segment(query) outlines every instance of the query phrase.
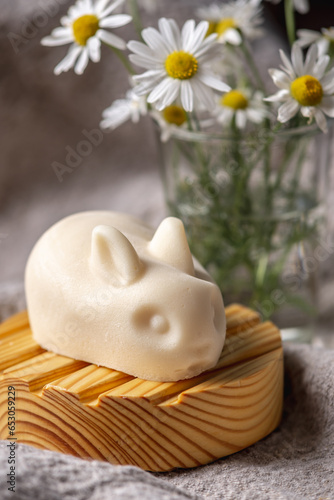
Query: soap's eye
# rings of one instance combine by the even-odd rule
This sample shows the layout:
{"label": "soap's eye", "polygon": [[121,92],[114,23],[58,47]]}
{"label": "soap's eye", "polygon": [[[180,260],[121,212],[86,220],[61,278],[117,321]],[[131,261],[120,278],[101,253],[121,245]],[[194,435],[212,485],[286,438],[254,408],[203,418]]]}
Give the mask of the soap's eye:
{"label": "soap's eye", "polygon": [[133,316],[133,322],[135,327],[140,330],[152,331],[158,333],[166,333],[170,328],[169,322],[163,314],[159,311],[151,307],[143,307],[135,312]]}
{"label": "soap's eye", "polygon": [[165,317],[161,315],[158,314],[154,315],[150,318],[150,325],[153,330],[159,333],[165,333],[169,328],[169,324]]}

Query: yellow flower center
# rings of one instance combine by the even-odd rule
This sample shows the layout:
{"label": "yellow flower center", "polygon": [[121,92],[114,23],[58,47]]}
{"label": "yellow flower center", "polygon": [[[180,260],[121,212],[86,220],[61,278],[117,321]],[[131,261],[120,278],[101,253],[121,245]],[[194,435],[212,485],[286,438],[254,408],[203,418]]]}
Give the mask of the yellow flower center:
{"label": "yellow flower center", "polygon": [[234,19],[232,18],[223,18],[216,24],[215,31],[219,36],[223,34],[226,31],[231,28],[236,28],[237,26]]}
{"label": "yellow flower center", "polygon": [[84,46],[86,45],[88,39],[95,35],[95,34],[99,28],[99,19],[94,15],[83,15],[75,20],[72,25],[73,33],[75,39],[78,44]]}
{"label": "yellow flower center", "polygon": [[248,104],[248,100],[243,93],[237,90],[231,90],[222,97],[220,102],[224,106],[226,106],[234,109],[235,110],[243,109],[247,108]]}
{"label": "yellow flower center", "polygon": [[165,67],[168,74],[170,77],[183,80],[192,78],[196,73],[198,69],[198,62],[196,58],[192,54],[182,51],[175,51],[168,55],[165,61]]}
{"label": "yellow flower center", "polygon": [[293,98],[302,106],[317,106],[321,102],[323,95],[323,89],[321,84],[318,79],[312,76],[308,75],[304,75],[296,79],[291,83],[290,87],[290,91]]}
{"label": "yellow flower center", "polygon": [[180,126],[185,122],[187,118],[185,110],[181,107],[176,105],[171,105],[166,107],[163,111],[163,116],[166,122],[170,124],[174,124],[178,126]]}

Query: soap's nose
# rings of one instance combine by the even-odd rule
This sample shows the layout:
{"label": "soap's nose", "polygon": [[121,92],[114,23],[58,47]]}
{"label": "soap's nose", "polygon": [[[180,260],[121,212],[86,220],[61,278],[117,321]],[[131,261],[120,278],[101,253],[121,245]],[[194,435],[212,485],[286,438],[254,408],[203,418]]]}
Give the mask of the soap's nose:
{"label": "soap's nose", "polygon": [[222,332],[225,328],[225,317],[224,306],[221,294],[217,286],[212,285],[211,296],[211,302],[213,310],[213,322],[217,332]]}
{"label": "soap's nose", "polygon": [[223,334],[225,330],[225,316],[223,300],[219,288],[214,283],[203,281],[196,291],[194,295],[191,296],[191,300],[187,304],[188,308],[188,312],[185,323],[193,339],[197,338],[201,341],[204,337],[208,338],[212,335]]}

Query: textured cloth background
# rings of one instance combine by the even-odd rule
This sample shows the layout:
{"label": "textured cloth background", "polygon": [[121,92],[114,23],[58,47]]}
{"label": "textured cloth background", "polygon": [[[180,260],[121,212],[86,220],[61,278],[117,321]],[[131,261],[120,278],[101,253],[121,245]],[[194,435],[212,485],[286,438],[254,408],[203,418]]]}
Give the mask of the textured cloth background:
{"label": "textured cloth background", "polygon": [[[126,91],[123,70],[114,55],[104,47],[102,63],[98,65],[91,64],[80,78],[70,72],[55,78],[52,69],[66,52],[66,48],[51,49],[40,46],[40,40],[59,24],[59,17],[65,13],[72,0],[0,0],[0,97],[1,109],[0,132],[1,165],[0,172],[0,320],[24,308],[23,277],[25,262],[35,241],[52,223],[73,212],[92,209],[106,209],[128,211],[156,225],[164,215],[163,195],[158,172],[159,160],[149,120],[143,120],[142,126],[136,127],[129,123],[108,135],[74,171],[59,182],[52,169],[53,161],[64,162],[68,146],[75,149],[84,137],[82,131],[96,129],[103,109]],[[287,393],[282,424],[274,433],[248,449],[204,467],[161,474],[150,474],[132,467],[115,467],[106,463],[85,461],[68,456],[18,445],[18,488],[15,494],[7,490],[7,442],[0,442],[0,499],[59,500],[111,500],[128,499],[155,500],[196,498],[245,500],[252,499],[334,500],[334,396],[333,381],[334,352],[305,347],[288,346],[285,350],[286,359]],[[267,75],[266,66],[279,67],[278,46],[285,48],[272,18],[271,44],[259,42],[257,51],[263,64],[263,77]],[[160,0],[157,15],[174,15],[176,7],[179,22],[184,20],[195,3],[211,3],[211,0]],[[325,315],[333,312],[333,259],[329,260],[324,273],[320,304]],[[60,6],[58,12],[49,15],[45,24],[42,17],[47,3]],[[9,34],[20,36],[22,41],[14,51]],[[334,205],[334,188],[330,194],[331,212]],[[332,167],[329,185],[334,186],[334,171]],[[320,2],[316,2],[315,14],[319,13]],[[29,22],[35,30],[29,32]],[[129,35],[125,26],[125,39]]]}
{"label": "textured cloth background", "polygon": [[[96,461],[88,461],[57,453],[40,450],[24,445],[17,445],[17,489],[15,494],[7,490],[8,456],[8,442],[0,440],[0,500],[12,499],[27,500],[133,500],[181,500],[186,499],[249,500],[334,500],[334,350],[323,350],[308,346],[285,345],[285,403],[282,423],[271,435],[247,449],[203,467],[186,470],[177,470],[166,473],[148,473],[134,467],[120,467]],[[5,299],[5,293],[0,294],[0,316],[15,312],[20,306],[22,295],[19,287],[14,286]]]}

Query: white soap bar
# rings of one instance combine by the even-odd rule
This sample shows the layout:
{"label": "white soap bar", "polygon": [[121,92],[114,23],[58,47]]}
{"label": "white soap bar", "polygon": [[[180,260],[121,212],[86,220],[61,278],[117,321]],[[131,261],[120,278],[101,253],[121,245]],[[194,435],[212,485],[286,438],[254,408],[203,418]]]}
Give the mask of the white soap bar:
{"label": "white soap bar", "polygon": [[62,220],[53,226],[39,239],[31,253],[26,268],[25,284],[29,317],[34,339],[44,348],[66,356],[115,369],[143,379],[162,381],[174,381],[192,377],[216,365],[225,340],[226,324],[223,301],[220,291],[200,264],[191,256],[182,222],[178,218],[169,217],[162,222],[155,233],[145,224],[131,216],[113,212],[95,211],[75,214]]}

